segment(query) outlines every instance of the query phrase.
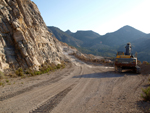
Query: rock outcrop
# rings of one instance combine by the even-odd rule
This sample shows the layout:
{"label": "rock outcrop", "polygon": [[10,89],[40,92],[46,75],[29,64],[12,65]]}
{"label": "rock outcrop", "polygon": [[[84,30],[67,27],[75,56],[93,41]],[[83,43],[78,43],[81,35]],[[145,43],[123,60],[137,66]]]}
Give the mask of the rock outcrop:
{"label": "rock outcrop", "polygon": [[36,68],[45,62],[53,62],[56,64],[60,63],[62,56],[61,48],[59,47],[60,43],[48,30],[47,27],[44,22],[36,5],[30,0],[0,0],[0,68],[1,70],[9,68],[16,68],[21,67],[26,68],[31,67]]}

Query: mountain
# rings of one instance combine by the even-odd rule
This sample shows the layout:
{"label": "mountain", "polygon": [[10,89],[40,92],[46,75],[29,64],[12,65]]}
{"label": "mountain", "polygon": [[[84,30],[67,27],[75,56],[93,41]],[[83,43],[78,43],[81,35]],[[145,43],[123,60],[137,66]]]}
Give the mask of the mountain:
{"label": "mountain", "polygon": [[65,31],[65,32],[58,28],[53,26],[47,26],[50,32],[52,32],[56,38],[60,41],[64,42],[70,45],[77,47],[82,47],[92,40],[98,37],[99,37],[101,36],[97,33],[90,30],[86,31],[78,31],[75,33],[73,33],[69,30]]}
{"label": "mountain", "polygon": [[53,34],[49,32],[43,19],[35,3],[30,0],[1,0],[0,3],[0,55],[0,71],[2,71],[9,68],[13,68],[14,69],[20,67],[24,68],[28,68],[30,67],[34,69],[38,69],[39,66],[46,62],[52,62],[56,64],[60,63],[60,59],[61,59],[63,54],[62,53],[60,47],[60,43],[56,38],[51,35]]}
{"label": "mountain", "polygon": [[150,51],[150,34],[147,34],[146,36],[133,41],[132,40],[133,49],[134,47],[133,51],[139,52],[144,51]]}
{"label": "mountain", "polygon": [[[142,61],[146,60],[149,61],[150,61],[150,45],[150,34],[146,34],[128,25],[121,28],[116,31],[111,33],[107,33],[106,35],[100,35],[91,30],[85,31],[81,31],[81,30],[74,33],[69,30],[68,30],[65,32],[59,29],[59,30],[52,30],[52,31],[58,40],[68,43],[70,45],[77,47],[78,50],[84,53],[97,55],[109,57],[115,57],[117,51],[125,51],[125,45],[129,42],[131,42],[132,46],[132,53],[135,54],[135,52],[138,52],[138,59]],[[60,35],[60,31],[64,35]],[[68,40],[65,39],[65,37],[68,37]]]}
{"label": "mountain", "polygon": [[82,41],[75,38],[68,34],[66,33],[71,33],[72,34],[70,30],[69,32],[69,30],[65,32],[56,27],[50,26],[48,26],[48,30],[53,33],[56,38],[60,41],[64,42],[68,44],[76,47],[80,47],[83,43]]}
{"label": "mountain", "polygon": [[92,52],[91,53],[95,52],[93,53],[97,55],[107,56],[112,57],[110,56],[115,56],[117,52],[119,46],[120,47],[124,52],[124,48],[123,46],[123,50],[120,46],[126,44],[127,42],[131,42],[135,40],[146,36],[146,34],[130,26],[125,26],[116,31],[111,33],[107,33],[106,35],[103,35],[99,37],[94,39],[87,42],[85,43],[87,44],[83,44],[86,49],[87,47],[88,51],[90,50],[92,51],[88,52],[88,53]]}
{"label": "mountain", "polygon": [[65,31],[68,35],[71,35],[73,33],[69,30]]}
{"label": "mountain", "polygon": [[100,43],[113,47],[118,47],[123,44],[126,44],[127,42],[131,42],[139,38],[141,38],[145,36],[146,36],[146,34],[132,27],[127,25],[128,26],[125,26],[116,31],[111,33],[107,33],[107,34],[95,39],[95,40],[92,41],[93,45],[94,44],[102,42]]}
{"label": "mountain", "polygon": [[78,31],[75,33],[73,33],[70,35],[77,39],[83,41],[85,43],[97,38],[101,36],[97,33],[91,30],[85,31],[80,31],[82,30]]}

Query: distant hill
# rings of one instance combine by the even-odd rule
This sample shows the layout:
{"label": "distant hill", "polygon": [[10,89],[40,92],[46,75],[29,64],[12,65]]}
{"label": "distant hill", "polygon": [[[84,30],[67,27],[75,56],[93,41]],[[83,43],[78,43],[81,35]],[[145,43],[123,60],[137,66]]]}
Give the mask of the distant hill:
{"label": "distant hill", "polygon": [[100,35],[97,33],[91,30],[85,31],[78,31],[75,33],[74,33],[69,30],[65,31],[65,32],[58,28],[53,26],[47,26],[49,31],[53,33],[58,40],[66,43],[75,47],[81,47],[81,48],[85,46],[86,45],[90,46],[89,45],[89,42],[94,39],[101,36],[102,35]]}
{"label": "distant hill", "polygon": [[85,31],[80,31],[82,30],[78,31],[75,33],[73,33],[70,35],[77,39],[82,40],[80,41],[86,42],[97,38],[101,36],[97,33],[91,30]]}
{"label": "distant hill", "polygon": [[48,26],[48,30],[53,33],[56,38],[60,41],[64,42],[75,47],[81,47],[79,46],[83,44],[83,42],[75,38],[68,34],[56,27],[50,26]]}
{"label": "distant hill", "polygon": [[145,36],[146,34],[130,26],[125,26],[116,31],[111,33],[107,33],[107,34],[95,39],[95,40],[92,41],[93,44],[99,43],[101,42],[102,44],[107,45],[113,47],[117,47],[123,44],[126,44],[127,42],[131,42],[139,38],[141,38]]}
{"label": "distant hill", "polygon": [[65,31],[65,32],[55,27],[48,27],[49,29],[49,31],[53,32],[53,33],[58,40],[59,40],[75,47],[80,51],[84,53],[97,55],[109,57],[115,57],[117,51],[125,51],[125,45],[129,42],[131,42],[132,46],[132,52],[134,55],[136,51],[138,54],[138,59],[142,61],[144,61],[145,60],[150,62],[150,34],[146,34],[130,26],[125,26],[112,33],[107,33],[106,35],[102,35],[102,36],[95,32],[90,30],[86,31],[81,31],[81,30],[74,33],[69,30]]}
{"label": "distant hill", "polygon": [[[144,33],[130,26],[125,26],[116,31],[111,33],[107,33],[107,34],[94,39],[90,41],[85,44],[83,44],[85,49],[86,47],[88,50],[88,53],[90,53],[90,52],[95,54],[95,55],[99,54],[97,55],[107,56],[112,57],[110,56],[115,56],[119,47],[122,45],[126,45],[127,42],[133,42],[133,41],[143,37],[144,37],[148,36]],[[122,48],[123,52],[125,49],[123,46]],[[87,54],[87,51],[85,51],[86,52]]]}
{"label": "distant hill", "polygon": [[68,30],[65,32],[69,35],[73,34],[72,33],[70,30]]}
{"label": "distant hill", "polygon": [[138,54],[138,59],[140,59],[142,61],[146,61],[150,62],[150,34],[147,35],[141,39],[139,39],[134,42],[133,43],[134,48],[133,52],[137,52]]}

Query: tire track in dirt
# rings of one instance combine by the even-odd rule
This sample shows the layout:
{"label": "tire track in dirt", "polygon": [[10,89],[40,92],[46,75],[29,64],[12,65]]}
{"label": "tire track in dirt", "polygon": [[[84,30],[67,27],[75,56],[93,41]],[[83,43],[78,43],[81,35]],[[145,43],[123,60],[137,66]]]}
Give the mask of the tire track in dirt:
{"label": "tire track in dirt", "polygon": [[[65,101],[65,103],[71,103],[68,105],[66,107],[64,103],[63,106],[61,110],[59,110],[63,113],[70,113],[70,111],[65,111],[65,112],[62,110],[67,110],[71,108],[72,103],[77,102],[75,101],[79,99],[80,97],[80,100],[82,95],[88,88],[88,86],[91,86],[89,85],[94,83],[93,79],[88,80],[83,78],[83,75],[88,73],[90,68],[88,67],[86,67],[82,65],[80,66],[78,67],[80,67],[80,71],[78,75],[73,76],[73,78],[78,79],[76,82],[76,85],[75,86],[64,99]],[[62,105],[62,101],[61,103],[60,101],[61,105],[58,105],[55,109],[54,107],[54,111],[51,112],[53,113],[58,112],[57,109],[57,107]],[[69,95],[69,99],[70,98],[69,100],[68,98],[66,102],[66,97],[67,99]]]}
{"label": "tire track in dirt", "polygon": [[[57,82],[63,78],[62,76],[64,75],[59,74],[61,73],[59,72],[56,74],[60,76],[56,76],[45,81],[43,81],[34,85],[28,87],[13,93],[6,95],[0,97],[0,101],[3,101],[16,96],[26,92],[28,92],[32,90],[36,87],[40,87],[45,85],[49,85],[49,84]],[[71,73],[73,70],[75,69],[71,69]],[[73,66],[71,65],[69,68],[70,68]],[[67,71],[68,73],[68,70]],[[61,72],[62,73],[62,70]]]}
{"label": "tire track in dirt", "polygon": [[[40,113],[44,113],[42,112],[47,113],[48,113],[52,111],[62,100],[73,88],[77,85],[79,81],[82,77],[80,77],[76,82],[67,88],[62,91],[51,98],[49,99],[38,107],[30,112],[28,113],[38,113],[36,112]],[[83,67],[82,66],[78,66],[79,70],[78,75],[82,75],[83,73]],[[73,69],[71,72],[72,73],[68,73],[70,74],[73,73]]]}
{"label": "tire track in dirt", "polygon": [[26,88],[16,92],[3,96],[0,97],[0,101],[4,101],[5,100],[13,97],[21,94],[32,90],[33,88],[42,86],[47,84],[48,82],[48,84],[56,82],[62,79],[62,77],[56,77],[49,80],[45,81],[44,81],[40,83],[36,84]]}
{"label": "tire track in dirt", "polygon": [[56,95],[48,100],[42,105],[40,106],[36,109],[28,113],[48,113],[53,110],[53,108],[57,106],[61,101],[73,88],[76,84],[74,84],[70,86]]}
{"label": "tire track in dirt", "polygon": [[134,90],[134,94],[140,86],[149,78],[147,77],[146,77],[142,79],[139,83]]}

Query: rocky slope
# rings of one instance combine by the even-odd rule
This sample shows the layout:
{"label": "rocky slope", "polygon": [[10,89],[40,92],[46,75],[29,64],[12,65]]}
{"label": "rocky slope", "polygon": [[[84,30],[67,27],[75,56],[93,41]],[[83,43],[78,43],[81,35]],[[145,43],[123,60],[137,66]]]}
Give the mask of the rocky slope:
{"label": "rocky slope", "polygon": [[62,54],[61,49],[59,46],[60,45],[58,41],[48,30],[44,22],[36,5],[30,0],[0,0],[0,68],[1,70],[9,68],[16,68],[21,67],[26,68],[31,67],[36,68],[45,62],[53,62],[56,64],[60,63],[60,59],[62,58]]}

